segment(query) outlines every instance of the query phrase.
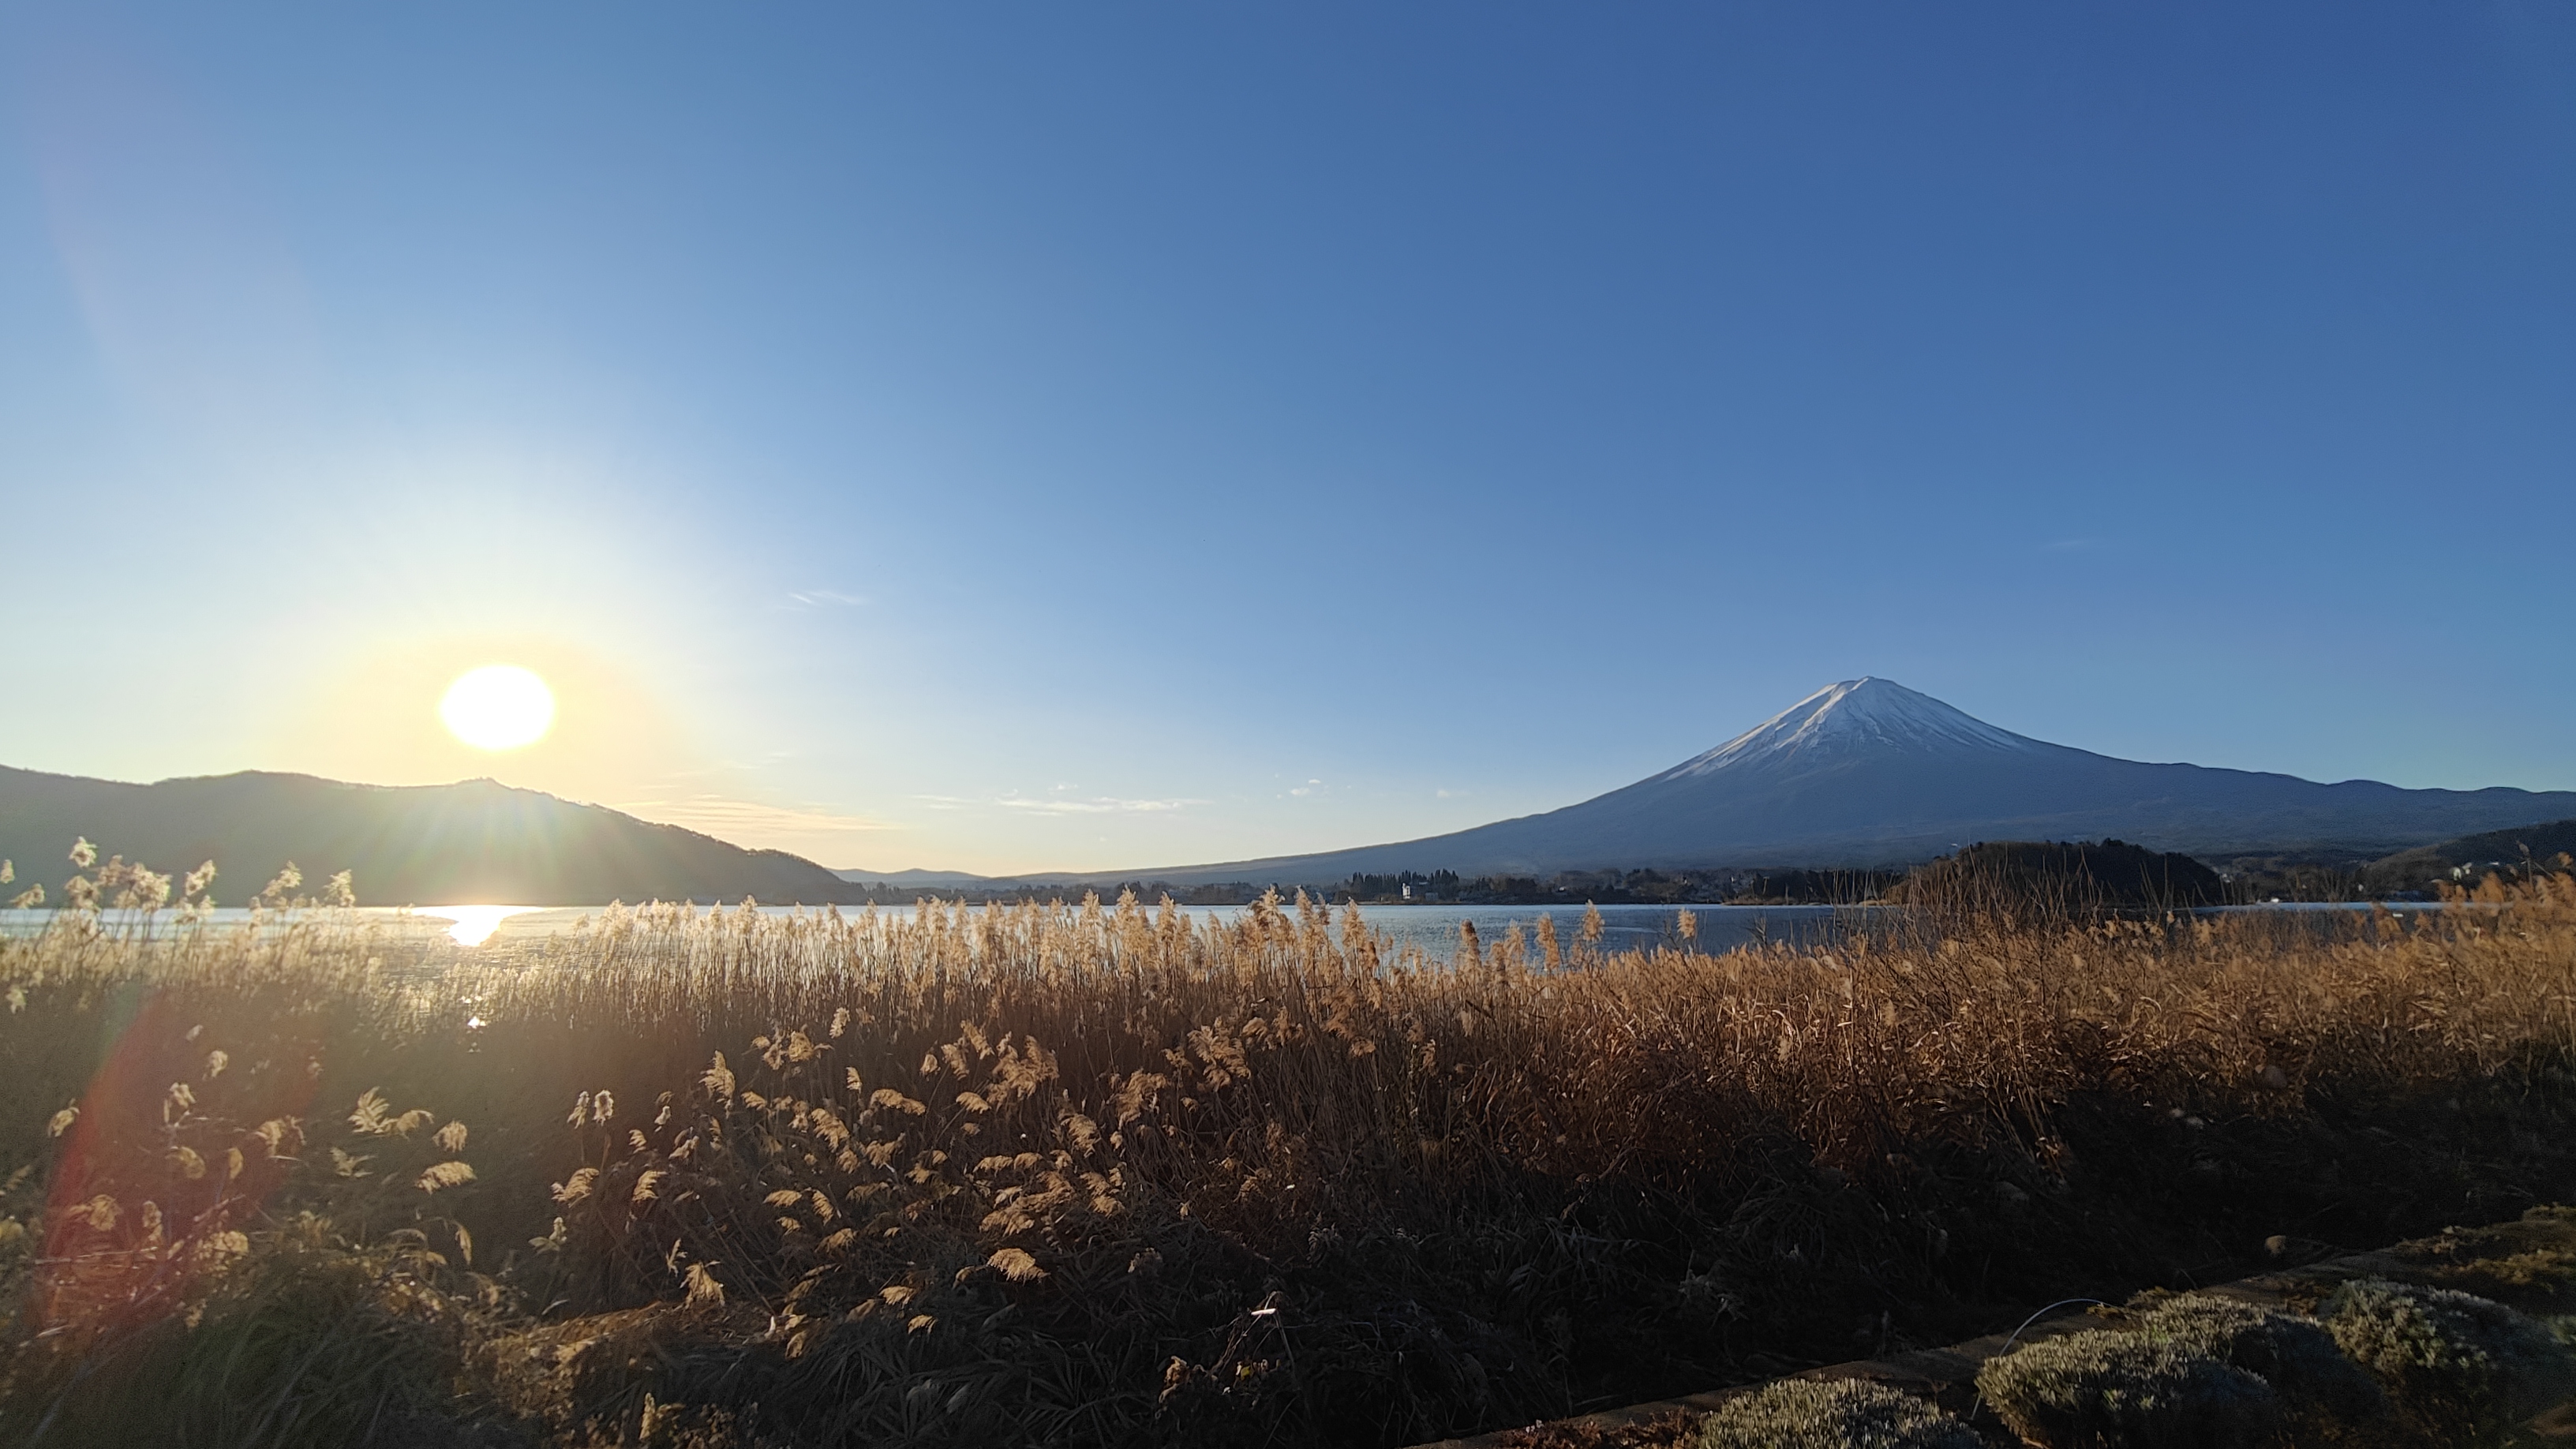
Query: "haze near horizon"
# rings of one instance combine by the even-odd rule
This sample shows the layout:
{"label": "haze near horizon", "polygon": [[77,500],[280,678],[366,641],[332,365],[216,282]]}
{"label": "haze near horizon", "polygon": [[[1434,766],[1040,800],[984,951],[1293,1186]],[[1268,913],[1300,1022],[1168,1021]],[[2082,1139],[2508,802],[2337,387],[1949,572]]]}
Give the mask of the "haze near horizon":
{"label": "haze near horizon", "polygon": [[[2540,6],[1655,9],[879,12],[356,13],[26,5],[0,18],[0,505],[13,527],[0,607],[19,641],[0,764],[139,781],[261,767],[388,784],[492,777],[848,867],[1028,872],[1279,856],[1436,834],[1584,800],[1709,749],[1833,678],[1892,677],[2006,730],[2108,755],[2414,786],[2576,789],[2576,652],[2550,600],[2576,510],[2565,399],[2576,376],[2576,17]],[[440,707],[469,670],[523,668],[546,692],[491,695],[463,729]]]}

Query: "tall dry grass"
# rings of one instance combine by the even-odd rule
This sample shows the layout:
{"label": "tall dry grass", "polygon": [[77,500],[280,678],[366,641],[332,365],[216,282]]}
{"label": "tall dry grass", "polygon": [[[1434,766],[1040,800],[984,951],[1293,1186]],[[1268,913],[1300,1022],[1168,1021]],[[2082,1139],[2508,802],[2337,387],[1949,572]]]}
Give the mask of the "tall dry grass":
{"label": "tall dry grass", "polygon": [[[173,1369],[172,1321],[324,1238],[366,1253],[391,1322],[442,1322],[425,1372],[484,1433],[632,1443],[1400,1443],[1988,1328],[2014,1303],[2231,1273],[2270,1235],[2366,1243],[2563,1194],[2576,1013],[2576,883],[2560,876],[2413,918],[1942,921],[1937,931],[1869,930],[1830,946],[1603,956],[1583,937],[1468,938],[1447,965],[1397,957],[1356,911],[1269,899],[1221,925],[1132,902],[798,915],[611,908],[572,933],[510,949],[454,950],[315,915],[147,942],[68,917],[40,940],[0,942],[0,1173],[16,1171],[11,1273],[26,1344],[0,1426],[83,1402],[81,1384]],[[419,1381],[370,1389],[417,1419]]]}

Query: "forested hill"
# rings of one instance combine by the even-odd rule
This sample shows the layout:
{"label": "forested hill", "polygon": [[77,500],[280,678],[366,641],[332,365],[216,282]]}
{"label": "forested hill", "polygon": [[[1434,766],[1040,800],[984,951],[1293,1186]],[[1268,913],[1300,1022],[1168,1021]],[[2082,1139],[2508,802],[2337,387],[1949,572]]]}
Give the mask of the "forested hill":
{"label": "forested hill", "polygon": [[737,901],[748,895],[765,904],[815,904],[858,899],[860,893],[825,868],[783,851],[747,849],[692,831],[485,780],[421,787],[370,786],[292,774],[252,772],[134,784],[0,767],[0,857],[15,861],[20,889],[35,881],[54,893],[73,870],[66,856],[76,837],[162,872],[184,872],[212,859],[220,871],[214,894],[221,904],[243,904],[291,859],[313,880],[349,869],[361,905],[488,903],[578,905],[657,900]]}
{"label": "forested hill", "polygon": [[1913,872],[1881,894],[1883,900],[1918,905],[1992,906],[2007,905],[2085,909],[2105,907],[2196,907],[2226,904],[2227,885],[2214,870],[2187,855],[2158,852],[2113,839],[2096,842],[1980,842],[1938,858]]}
{"label": "forested hill", "polygon": [[2525,866],[2547,868],[2563,855],[2576,856],[2576,819],[2563,819],[2464,837],[2399,853],[2370,864],[2360,874],[2362,888],[2375,892],[2430,890],[2436,882],[2473,883],[2490,871],[2511,874]]}

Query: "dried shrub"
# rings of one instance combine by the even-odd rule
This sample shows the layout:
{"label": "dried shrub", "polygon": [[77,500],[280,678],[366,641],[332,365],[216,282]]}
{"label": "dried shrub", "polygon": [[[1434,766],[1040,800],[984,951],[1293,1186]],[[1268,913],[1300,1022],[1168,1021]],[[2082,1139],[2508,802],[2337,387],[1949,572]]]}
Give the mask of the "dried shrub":
{"label": "dried shrub", "polygon": [[2440,1443],[2489,1444],[2502,1442],[2514,1425],[2576,1388],[2576,1361],[2548,1326],[2502,1305],[2455,1290],[2367,1278],[2341,1286],[2320,1311],[2338,1346],[2382,1383],[2402,1415]]}
{"label": "dried shrub", "polygon": [[2248,1449],[2266,1441],[2281,1424],[2281,1403],[2261,1377],[2215,1355],[2170,1339],[2097,1328],[2034,1343],[1989,1360],[1977,1374],[1976,1387],[2007,1425],[2030,1442],[2053,1449]]}
{"label": "dried shrub", "polygon": [[1829,1381],[1784,1380],[1724,1404],[1702,1423],[1695,1449],[1981,1449],[1982,1441],[1973,1430],[1921,1399],[1882,1384],[1856,1380]]}
{"label": "dried shrub", "polygon": [[438,1256],[402,1243],[355,1251],[335,1242],[326,1224],[306,1219],[260,1243],[210,1286],[189,1312],[89,1343],[81,1354],[51,1352],[44,1341],[20,1353],[0,1380],[0,1438],[29,1445],[183,1444],[214,1449],[334,1449],[355,1443],[406,1446],[518,1444],[521,1438],[493,1409],[458,1391],[466,1328],[456,1302],[432,1286]]}
{"label": "dried shrub", "polygon": [[[58,1239],[103,1270],[60,1296],[165,1317],[196,1301],[151,1272],[181,1239],[254,1249],[299,1209],[328,1210],[352,1242],[418,1230],[455,1256],[439,1290],[471,1299],[468,1255],[508,1290],[466,1372],[560,1433],[799,1444],[1403,1444],[1743,1379],[1778,1357],[1832,1362],[1868,1342],[1942,1342],[2065,1283],[2151,1282],[2215,1235],[2296,1219],[2348,1241],[2421,1231],[2554,1180],[2513,1142],[2566,1129],[2576,1057],[2576,883],[2553,879],[2425,919],[1948,921],[1931,937],[1885,932],[1802,948],[1602,954],[1595,935],[1488,940],[1453,964],[1396,951],[1355,912],[1269,898],[1220,923],[1131,900],[853,913],[614,907],[560,936],[469,949],[357,920],[269,914],[259,926],[120,938],[74,911],[37,939],[0,939],[0,1287],[23,1296]],[[92,1087],[146,1027],[158,1032],[123,1095]]]}
{"label": "dried shrub", "polygon": [[2528,1209],[2518,1220],[2482,1226],[2448,1226],[2432,1237],[2395,1245],[2390,1252],[2403,1265],[2390,1276],[2478,1295],[2538,1317],[2562,1314],[2576,1308],[2576,1208],[2543,1206]]}
{"label": "dried shrub", "polygon": [[2538,1304],[2564,1303],[2576,1296],[2576,1253],[2562,1248],[2541,1248],[2528,1251],[2442,1264],[2423,1270],[2422,1275],[2435,1286],[2451,1288],[2498,1301],[2510,1299],[2527,1310]]}

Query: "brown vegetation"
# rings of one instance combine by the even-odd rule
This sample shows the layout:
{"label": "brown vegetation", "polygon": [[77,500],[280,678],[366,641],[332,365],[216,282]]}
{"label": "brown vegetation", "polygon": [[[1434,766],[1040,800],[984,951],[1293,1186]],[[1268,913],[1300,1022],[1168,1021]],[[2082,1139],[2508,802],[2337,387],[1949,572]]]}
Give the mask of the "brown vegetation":
{"label": "brown vegetation", "polygon": [[[575,1443],[1401,1443],[1680,1392],[1996,1327],[2017,1304],[2225,1277],[2275,1232],[2367,1244],[2567,1194],[2564,1134],[2576,1108],[2576,883],[2560,876],[2404,922],[2380,913],[2339,928],[2256,919],[1946,925],[1939,939],[1603,958],[1583,939],[1468,940],[1453,965],[1394,958],[1353,913],[1267,900],[1223,928],[1133,903],[834,916],[611,909],[579,931],[510,952],[412,944],[322,912],[147,943],[68,913],[41,939],[0,942],[0,1176],[13,1171],[0,1254],[17,1306],[0,1429],[12,1441],[135,1413],[187,1414],[191,1443],[343,1442],[474,1433]],[[309,1440],[212,1416],[201,1380],[211,1362],[314,1423]],[[315,1377],[308,1298],[385,1352]],[[118,1434],[182,1437],[123,1418]]]}

